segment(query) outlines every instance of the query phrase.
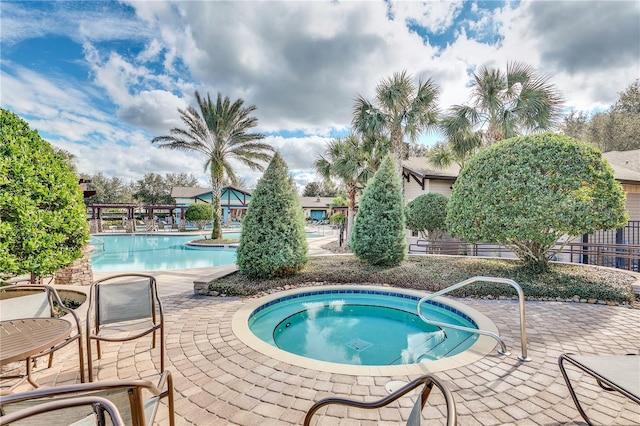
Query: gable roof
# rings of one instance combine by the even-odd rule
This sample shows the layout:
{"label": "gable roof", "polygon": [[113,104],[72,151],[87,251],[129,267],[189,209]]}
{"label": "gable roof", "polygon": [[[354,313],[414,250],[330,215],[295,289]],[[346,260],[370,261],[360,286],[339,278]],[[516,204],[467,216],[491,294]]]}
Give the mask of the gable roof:
{"label": "gable roof", "polygon": [[633,183],[640,184],[640,149],[636,150],[624,151],[612,151],[603,153],[603,157],[607,159],[614,171],[614,177],[618,180],[625,183]]}
{"label": "gable roof", "polygon": [[317,208],[320,209],[325,209],[329,208],[330,204],[334,199],[336,197],[299,197],[301,206],[304,208],[309,209]]}
{"label": "gable roof", "polygon": [[438,169],[428,164],[428,163],[425,157],[410,157],[407,159],[402,161],[403,169],[403,173],[415,174],[425,178],[456,179],[460,171],[459,165],[453,163],[450,167],[443,169]]}
{"label": "gable roof", "polygon": [[[188,187],[176,186],[171,189],[171,197],[176,198],[194,198],[202,195],[206,195],[211,194],[212,188],[193,187]],[[222,189],[222,192],[230,190],[242,193],[248,195],[252,195],[247,191],[230,186],[227,186]]]}
{"label": "gable roof", "polygon": [[[636,150],[624,151],[614,151],[603,153],[603,157],[607,159],[613,170],[615,179],[623,183],[627,183],[640,184],[640,149]],[[436,179],[455,180],[460,172],[460,167],[456,164],[444,169],[437,169],[429,165],[425,157],[411,157],[403,162],[403,174],[407,177],[412,176],[417,179]]]}

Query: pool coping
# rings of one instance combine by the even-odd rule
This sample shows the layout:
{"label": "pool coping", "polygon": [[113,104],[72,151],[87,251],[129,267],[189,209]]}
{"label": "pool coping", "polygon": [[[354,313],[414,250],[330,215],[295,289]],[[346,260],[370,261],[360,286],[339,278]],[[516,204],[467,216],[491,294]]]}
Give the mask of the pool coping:
{"label": "pool coping", "polygon": [[[497,341],[490,337],[483,335],[479,335],[475,343],[465,351],[456,355],[438,360],[411,364],[387,366],[366,366],[341,364],[315,360],[287,352],[277,348],[261,340],[250,331],[248,324],[249,317],[259,307],[274,300],[292,295],[317,291],[328,291],[353,289],[391,292],[413,296],[420,298],[430,294],[425,292],[388,286],[360,285],[329,285],[318,287],[306,287],[279,292],[250,301],[237,310],[232,319],[231,324],[233,333],[238,339],[251,348],[269,357],[292,365],[324,372],[349,375],[385,376],[408,375],[418,375],[458,368],[476,362],[491,353],[497,345]],[[498,334],[497,328],[491,320],[480,312],[461,303],[445,297],[439,297],[433,300],[446,304],[467,315],[477,324],[478,328]]]}

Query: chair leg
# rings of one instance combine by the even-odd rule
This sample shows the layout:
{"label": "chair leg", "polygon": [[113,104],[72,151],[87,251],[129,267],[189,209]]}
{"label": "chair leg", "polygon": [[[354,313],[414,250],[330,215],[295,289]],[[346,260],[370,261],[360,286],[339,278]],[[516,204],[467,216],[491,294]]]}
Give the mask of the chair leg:
{"label": "chair leg", "polygon": [[51,368],[53,363],[53,353],[52,351],[49,355],[48,366],[48,368]]}
{"label": "chair leg", "polygon": [[88,380],[89,382],[93,382],[93,368],[91,348],[91,340],[87,338],[87,364]]}
{"label": "chair leg", "polygon": [[79,364],[81,383],[85,382],[84,361],[84,353],[82,345],[82,339],[80,335],[78,338],[79,362]]}
{"label": "chair leg", "polygon": [[570,394],[579,413],[585,421],[587,425],[592,426],[592,424],[587,415],[581,406],[580,402],[579,402],[576,394],[570,381],[564,366],[564,362],[565,358],[561,355],[558,360],[558,363],[562,374]]}

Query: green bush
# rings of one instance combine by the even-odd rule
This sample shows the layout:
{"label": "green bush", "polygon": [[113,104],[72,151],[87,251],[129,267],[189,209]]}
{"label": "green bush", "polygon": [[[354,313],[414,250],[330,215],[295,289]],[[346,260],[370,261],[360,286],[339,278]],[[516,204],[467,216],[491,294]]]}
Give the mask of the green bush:
{"label": "green bush", "polygon": [[53,274],[59,269],[68,266],[83,255],[81,251],[88,241],[89,233],[83,195],[78,183],[78,179],[63,156],[55,152],[48,142],[42,139],[36,131],[30,129],[28,124],[16,115],[4,109],[0,109],[0,273],[18,275],[28,273],[35,277]]}
{"label": "green bush", "polygon": [[423,239],[440,239],[447,230],[446,223],[446,206],[448,201],[447,197],[441,194],[433,193],[428,193],[420,196],[408,203],[405,208],[406,224],[407,228],[414,232],[417,232]]}
{"label": "green bush", "polygon": [[344,225],[346,221],[346,216],[343,212],[338,212],[333,214],[330,218],[330,224],[333,225]]}
{"label": "green bush", "polygon": [[205,203],[194,203],[189,206],[185,212],[185,219],[191,221],[195,222],[199,229],[203,229],[205,225],[208,221],[213,220],[213,209],[211,204]]}
{"label": "green bush", "polygon": [[626,225],[625,195],[620,183],[614,179],[612,170],[599,151],[583,143],[565,136],[547,133],[509,139],[480,151],[464,168],[454,185],[447,209],[447,224],[450,233],[470,242],[493,242],[507,246],[530,268],[538,272],[548,271],[548,260],[562,249],[562,244],[556,245],[562,235],[577,236],[599,230],[617,228]]}
{"label": "green bush", "polygon": [[253,193],[243,225],[239,246],[237,250],[237,261],[240,272],[252,278],[260,278],[289,275],[298,271],[307,261],[307,245],[303,212],[297,194],[296,186],[293,180],[288,174],[288,168],[281,156],[276,153]]}
{"label": "green bush", "polygon": [[347,207],[348,205],[348,200],[343,196],[338,196],[332,200],[329,207],[331,208],[340,207]]}
{"label": "green bush", "polygon": [[378,170],[368,183],[361,198],[359,208],[351,237],[351,249],[355,255],[373,265],[388,266],[396,266],[406,258],[407,252],[407,244],[405,230],[405,221],[399,174],[396,169],[394,156],[388,155],[383,161]]}

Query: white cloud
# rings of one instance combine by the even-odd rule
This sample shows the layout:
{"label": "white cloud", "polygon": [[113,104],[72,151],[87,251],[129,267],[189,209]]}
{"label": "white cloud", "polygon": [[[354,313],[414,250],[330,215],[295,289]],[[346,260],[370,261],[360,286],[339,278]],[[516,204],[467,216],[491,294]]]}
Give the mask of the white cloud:
{"label": "white cloud", "polygon": [[[404,68],[416,78],[432,78],[441,89],[440,109],[468,101],[470,74],[482,65],[505,68],[508,61],[523,61],[550,75],[572,108],[587,110],[606,107],[640,74],[639,4],[634,1],[604,2],[543,2],[506,3],[499,8],[484,8],[479,1],[469,7],[476,20],[465,23],[463,2],[346,1],[342,2],[203,2],[133,1],[126,3],[72,2],[44,2],[32,9],[13,2],[1,2],[3,54],[7,57],[27,39],[46,36],[67,37],[83,47],[84,56],[77,60],[90,71],[89,81],[50,71],[45,73],[2,59],[1,105],[16,112],[48,136],[53,143],[76,154],[81,171],[91,173],[99,171],[129,179],[138,179],[145,173],[190,172],[206,182],[203,158],[181,152],[161,150],[151,146],[150,139],[182,124],[176,110],[194,104],[193,91],[214,96],[219,92],[257,106],[258,131],[302,135],[298,137],[269,136],[266,140],[280,151],[300,186],[315,180],[312,165],[331,135],[349,128],[354,98],[359,94],[371,99],[379,81]],[[427,29],[430,34],[456,33],[445,47],[432,46],[407,28],[407,21]],[[238,174],[252,184],[262,175],[238,165]]]}
{"label": "white cloud", "polygon": [[460,12],[463,6],[463,1],[437,0],[431,0],[427,1],[390,1],[390,7],[395,19],[400,19],[401,21],[414,23],[429,30],[435,34],[439,34],[453,25],[455,19]]}

